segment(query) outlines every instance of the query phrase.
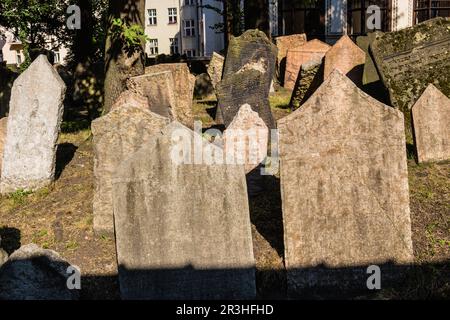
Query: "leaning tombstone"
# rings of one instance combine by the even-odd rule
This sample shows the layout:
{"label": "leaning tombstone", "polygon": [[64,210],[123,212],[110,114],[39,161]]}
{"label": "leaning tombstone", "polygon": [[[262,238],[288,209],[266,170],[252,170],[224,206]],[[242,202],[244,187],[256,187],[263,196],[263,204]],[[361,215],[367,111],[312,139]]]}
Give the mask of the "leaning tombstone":
{"label": "leaning tombstone", "polygon": [[231,123],[243,104],[250,104],[263,120],[269,128],[275,128],[273,116],[270,109],[269,96],[270,89],[274,74],[277,49],[271,42],[264,33],[258,30],[249,30],[239,37],[232,37],[229,45],[227,57],[225,64],[223,80],[219,84],[217,88],[218,106],[216,118],[216,122],[223,124],[227,127]]}
{"label": "leaning tombstone", "polygon": [[123,299],[244,299],[255,298],[255,263],[253,253],[251,228],[244,170],[242,165],[220,164],[220,157],[210,158],[212,154],[221,154],[223,150],[205,140],[198,134],[175,121],[150,140],[121,164],[113,180],[114,192],[114,211],[120,290]]}
{"label": "leaning tombstone", "polygon": [[40,55],[33,62],[14,82],[11,97],[6,139],[4,149],[0,188],[0,193],[9,193],[20,189],[29,190],[35,190],[46,186],[54,180],[55,174],[57,144],[64,107],[63,102],[66,89],[65,84],[44,55]]}
{"label": "leaning tombstone", "polygon": [[278,122],[280,140],[281,182],[286,264],[288,279],[288,292],[291,297],[297,297],[324,290],[323,295],[331,287],[335,293],[367,290],[367,267],[374,264],[380,266],[385,284],[402,278],[402,274],[395,267],[408,266],[413,260],[406,151],[405,146],[404,115],[400,112],[364,94],[348,77],[335,70],[315,93],[302,107]]}
{"label": "leaning tombstone", "polygon": [[360,86],[362,85],[362,80],[366,56],[365,52],[358,47],[347,35],[343,35],[336,43],[326,54],[324,60],[324,80],[336,69],[348,77],[356,84]]}
{"label": "leaning tombstone", "polygon": [[207,71],[207,72],[211,79],[214,88],[216,88],[218,84],[222,79],[224,63],[225,62],[225,58],[219,54],[215,52],[213,52]]}
{"label": "leaning tombstone", "polygon": [[434,85],[430,84],[425,91],[412,108],[412,116],[414,132],[416,150],[419,163],[437,161],[450,160],[450,99],[437,89]]}
{"label": "leaning tombstone", "polygon": [[[94,230],[97,235],[114,235],[113,210],[113,188],[111,180],[113,176],[124,159],[137,150],[147,141],[169,123],[169,119],[161,116],[148,110],[147,100],[140,98],[134,93],[135,98],[130,98],[130,93],[126,92],[120,96],[126,95],[129,101],[134,101],[134,104],[114,105],[111,111],[106,115],[92,122],[92,127],[94,151],[94,177],[95,185],[93,206],[94,218],[93,222],[94,226]],[[119,96],[119,102],[123,100]]]}
{"label": "leaning tombstone", "polygon": [[312,89],[312,86],[320,69],[322,62],[322,58],[318,57],[314,60],[314,59],[302,64],[291,98],[290,105],[290,110],[295,110],[299,108],[302,102],[305,98],[309,90]]}
{"label": "leaning tombstone", "polygon": [[158,73],[168,71],[172,71],[174,93],[176,102],[175,108],[176,120],[191,128],[194,126],[193,105],[193,98],[195,82],[195,77],[190,73],[189,68],[186,63],[166,63],[152,66],[145,68],[145,74]]}
{"label": "leaning tombstone", "polygon": [[385,85],[388,89],[392,105],[405,113],[408,117],[412,107],[431,82],[445,95],[450,98],[450,18],[435,18],[416,25],[412,27],[393,32],[385,33],[375,39],[370,47],[373,56],[378,70]]}
{"label": "leaning tombstone", "polygon": [[293,90],[298,78],[299,73],[302,65],[308,63],[312,61],[316,61],[323,58],[328,50],[332,47],[331,46],[319,40],[315,39],[308,42],[302,46],[297,48],[288,50],[286,60],[286,68],[284,80],[284,87],[288,89]]}

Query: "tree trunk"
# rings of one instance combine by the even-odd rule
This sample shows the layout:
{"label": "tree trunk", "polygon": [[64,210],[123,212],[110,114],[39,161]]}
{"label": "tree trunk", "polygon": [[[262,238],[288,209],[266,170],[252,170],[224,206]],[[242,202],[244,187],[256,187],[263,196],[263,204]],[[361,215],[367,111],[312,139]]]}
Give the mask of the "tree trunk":
{"label": "tree trunk", "polygon": [[252,29],[258,29],[266,34],[270,39],[271,35],[270,29],[269,6],[269,0],[245,0],[244,2],[245,30]]}
{"label": "tree trunk", "polygon": [[121,41],[113,41],[111,34],[112,20],[120,18],[129,25],[140,25],[143,29],[145,17],[144,13],[145,9],[145,0],[109,0],[108,27],[108,35],[106,40],[105,57],[105,73],[104,96],[104,105],[103,114],[108,113],[112,106],[119,96],[126,88],[126,80],[131,77],[144,74],[145,70],[144,51],[144,44],[142,44],[139,50],[135,50],[131,52],[127,51]]}

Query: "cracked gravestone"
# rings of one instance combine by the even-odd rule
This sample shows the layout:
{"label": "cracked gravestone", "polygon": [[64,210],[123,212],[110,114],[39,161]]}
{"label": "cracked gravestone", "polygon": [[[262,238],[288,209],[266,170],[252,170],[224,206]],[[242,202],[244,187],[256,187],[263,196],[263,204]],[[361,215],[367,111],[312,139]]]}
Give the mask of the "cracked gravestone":
{"label": "cracked gravestone", "polygon": [[147,73],[143,75],[130,78],[127,82],[128,89],[131,90],[139,95],[147,98],[149,109],[153,112],[170,119],[174,119],[177,118],[177,102],[175,97],[173,73],[169,70],[164,72]]}
{"label": "cracked gravestone", "polygon": [[446,96],[450,98],[450,18],[436,18],[402,30],[383,34],[375,39],[370,47],[372,53],[379,72],[383,81],[389,92],[391,102],[394,107],[398,108],[408,116],[411,108],[431,82]]}
{"label": "cracked gravestone", "polygon": [[14,82],[11,97],[7,128],[7,134],[3,154],[3,160],[0,187],[0,193],[9,193],[18,190],[35,190],[49,185],[55,179],[55,174],[57,143],[64,107],[63,102],[66,89],[65,84],[44,55],[40,55],[33,62]]}
{"label": "cracked gravestone", "polygon": [[223,70],[224,66],[225,58],[221,55],[215,52],[213,52],[207,71],[211,79],[214,88],[216,88],[218,84],[222,79]]}
{"label": "cracked gravestone", "polygon": [[[165,127],[170,120],[148,110],[147,103],[145,99],[134,98],[127,101],[134,101],[134,104],[114,106],[108,114],[92,122],[92,127],[94,151],[94,181],[95,186],[93,206],[94,218],[93,224],[95,233],[99,235],[114,235],[113,208],[113,188],[111,180],[122,161],[137,150],[155,134]],[[124,94],[129,96],[129,92]],[[121,99],[119,96],[119,104]]]}
{"label": "cracked gravestone", "polygon": [[390,262],[400,265],[408,265],[413,259],[406,150],[405,145],[404,116],[400,111],[385,105],[365,94],[348,77],[335,70],[309,100],[298,110],[278,121],[280,138],[281,182],[285,245],[285,253],[289,295],[295,297],[319,288],[334,288],[338,290],[366,290],[367,266],[375,264],[383,267],[383,279],[395,280],[401,273],[390,272],[386,264]]}
{"label": "cracked gravestone", "polygon": [[[125,299],[245,299],[255,298],[255,263],[253,253],[252,237],[244,169],[243,165],[228,165],[203,162],[205,158],[194,164],[193,145],[208,153],[221,153],[222,149],[206,141],[200,136],[177,122],[174,122],[143,145],[141,149],[122,163],[114,178],[114,214],[121,297]],[[192,161],[179,162],[180,158]]]}
{"label": "cracked gravestone", "polygon": [[195,76],[192,75],[186,63],[166,63],[152,66],[145,68],[145,74],[158,73],[168,71],[172,72],[175,101],[174,112],[176,120],[182,123],[189,128],[193,128],[194,124],[193,109],[193,98],[195,82]]}
{"label": "cracked gravestone", "polygon": [[286,60],[286,70],[284,80],[284,87],[288,89],[293,90],[297,81],[301,67],[303,64],[318,60],[323,58],[328,50],[332,47],[331,46],[319,40],[315,39],[310,41],[309,41],[299,48],[288,50]]}
{"label": "cracked gravestone", "polygon": [[223,80],[219,84],[217,88],[218,106],[216,118],[217,123],[223,124],[227,127],[231,123],[243,104],[250,104],[253,110],[257,112],[269,128],[275,128],[275,124],[273,118],[270,107],[269,98],[270,89],[274,74],[277,49],[270,41],[263,32],[256,30],[249,30],[239,37],[232,37],[228,50],[227,58],[225,64]]}
{"label": "cracked gravestone", "polygon": [[412,114],[415,142],[418,160],[419,163],[435,161],[441,161],[450,159],[450,99],[437,89],[434,85],[430,84],[425,91],[412,108]]}

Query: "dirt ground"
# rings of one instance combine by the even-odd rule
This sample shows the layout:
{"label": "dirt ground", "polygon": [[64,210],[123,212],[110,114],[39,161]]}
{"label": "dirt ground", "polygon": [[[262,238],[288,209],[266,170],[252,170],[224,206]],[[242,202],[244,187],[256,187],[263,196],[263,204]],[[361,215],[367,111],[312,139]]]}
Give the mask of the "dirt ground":
{"label": "dirt ground", "polygon": [[[93,188],[93,161],[92,142],[89,129],[72,130],[69,122],[60,138],[58,152],[57,181],[51,186],[33,193],[17,192],[9,196],[0,197],[0,235],[3,239],[2,246],[10,253],[25,244],[35,243],[45,248],[54,250],[71,263],[80,267],[83,276],[82,283],[82,299],[119,299],[114,239],[106,237],[95,237],[93,233],[93,215],[92,210]],[[411,213],[415,261],[417,266],[408,276],[408,280],[399,287],[383,290],[368,298],[395,299],[450,298],[450,162],[418,166],[411,155],[408,160],[411,204]],[[257,286],[259,298],[269,298],[282,299],[286,297],[286,280],[283,262],[283,234],[279,180],[273,177],[265,179],[265,193],[251,198],[250,202],[254,249],[257,265]],[[205,128],[213,125],[214,108],[212,103],[196,103],[194,107],[197,119],[202,120]],[[278,119],[290,113],[286,108],[286,93],[271,98],[274,115]]]}

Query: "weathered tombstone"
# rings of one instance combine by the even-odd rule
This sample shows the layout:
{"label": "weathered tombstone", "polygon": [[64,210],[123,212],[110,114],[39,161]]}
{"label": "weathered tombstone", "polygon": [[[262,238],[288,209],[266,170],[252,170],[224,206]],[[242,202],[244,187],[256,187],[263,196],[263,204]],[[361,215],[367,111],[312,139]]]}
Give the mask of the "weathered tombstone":
{"label": "weathered tombstone", "polygon": [[294,49],[299,47],[305,44],[307,40],[306,34],[293,34],[295,35],[281,36],[275,38],[275,42],[278,49],[277,63],[278,67],[278,77],[281,83],[283,83],[285,74],[286,66],[286,58],[288,50]]}
{"label": "weathered tombstone", "polygon": [[134,105],[122,105],[114,106],[108,114],[92,122],[92,127],[94,151],[94,167],[95,187],[93,207],[94,215],[94,230],[97,235],[110,235],[114,234],[112,187],[111,179],[124,159],[136,151],[147,141],[169,123],[169,119],[161,116],[148,110],[146,101],[142,100],[140,105],[136,97]]}
{"label": "weathered tombstone", "polygon": [[249,30],[239,37],[232,37],[229,45],[227,57],[225,64],[223,80],[219,84],[217,88],[218,104],[216,119],[217,123],[223,123],[226,127],[231,123],[242,105],[246,103],[251,105],[254,111],[256,111],[269,128],[274,128],[275,124],[273,118],[270,107],[269,98],[270,87],[273,80],[277,50],[276,46],[272,44],[265,34],[258,30]]}
{"label": "weathered tombstone", "polygon": [[414,104],[431,82],[444,94],[450,98],[450,18],[436,18],[402,30],[383,34],[375,40],[370,47],[379,72],[386,87],[388,88],[392,105],[401,110],[407,115]]}
{"label": "weathered tombstone", "polygon": [[294,88],[291,98],[290,105],[291,110],[295,110],[295,109],[299,108],[307,93],[313,83],[314,80],[320,69],[322,62],[322,58],[318,57],[315,59],[310,60],[307,62],[302,64],[300,70],[295,87]]}
{"label": "weathered tombstone", "polygon": [[146,74],[154,73],[158,73],[166,71],[171,71],[174,83],[173,84],[174,91],[176,102],[176,120],[193,129],[194,122],[193,111],[193,97],[195,82],[195,77],[190,72],[186,63],[168,63],[166,64],[161,64],[147,67],[145,71]]}
{"label": "weathered tombstone", "polygon": [[343,35],[336,43],[326,54],[324,60],[324,79],[327,79],[330,74],[336,69],[348,77],[356,84],[362,86],[362,79],[366,57],[365,52],[358,47],[347,35]]}
{"label": "weathered tombstone", "polygon": [[207,71],[211,79],[214,88],[216,88],[218,84],[222,79],[224,63],[225,62],[225,58],[219,54],[215,52],[213,52]]}
{"label": "weathered tombstone", "polygon": [[[255,263],[253,253],[251,229],[244,169],[242,165],[194,164],[192,144],[206,152],[223,152],[220,148],[209,143],[199,135],[175,121],[154,137],[120,166],[114,179],[114,216],[116,231],[116,241],[121,295],[123,299],[246,299],[255,297]],[[191,164],[180,163],[178,156],[185,159],[189,158]],[[187,148],[181,151],[181,145]]]}
{"label": "weathered tombstone", "polygon": [[196,77],[195,87],[194,92],[194,97],[199,100],[215,98],[215,94],[214,87],[211,80],[210,76],[206,73],[202,73]]}
{"label": "weathered tombstone", "polygon": [[302,64],[310,62],[312,60],[322,59],[331,46],[319,40],[315,39],[308,42],[299,48],[288,50],[286,60],[286,70],[284,80],[284,87],[288,89],[293,90],[295,86]]}
{"label": "weathered tombstone", "polygon": [[127,82],[128,89],[139,94],[138,95],[146,97],[148,101],[149,109],[153,112],[170,119],[176,119],[178,114],[179,113],[183,113],[183,109],[179,108],[175,95],[173,73],[169,71],[154,73],[148,73],[143,75],[130,78]]}
{"label": "weathered tombstone", "polygon": [[122,92],[113,105],[110,111],[112,111],[118,108],[121,108],[130,106],[134,107],[138,107],[144,110],[150,110],[148,99],[144,96],[132,90],[127,90],[123,92]]}
{"label": "weathered tombstone", "polygon": [[450,159],[450,99],[437,89],[434,85],[430,84],[416,103],[412,109],[412,114],[415,142],[418,160],[419,163],[425,162],[446,160]]}
{"label": "weathered tombstone", "polygon": [[4,144],[6,139],[7,125],[7,117],[5,117],[0,119],[0,178],[1,180],[1,176],[2,166],[3,156]]}
{"label": "weathered tombstone", "polygon": [[380,32],[372,32],[365,36],[361,36],[357,37],[356,42],[359,48],[365,52],[366,56],[366,60],[364,66],[364,70],[363,75],[362,84],[365,85],[376,82],[380,80],[375,64],[371,56],[369,49],[370,46],[376,38],[381,36],[383,34]]}
{"label": "weathered tombstone", "polygon": [[0,269],[0,300],[75,300],[79,299],[79,290],[70,290],[67,284],[72,273],[68,273],[68,269],[71,265],[62,259],[59,254],[51,250],[45,250],[40,248],[34,244],[29,244],[22,247],[13,253]]}
{"label": "weathered tombstone", "polygon": [[391,273],[387,263],[404,264],[412,263],[413,258],[409,201],[407,164],[405,144],[404,117],[402,113],[377,101],[361,91],[351,80],[336,69],[310,99],[298,110],[278,122],[280,140],[281,182],[285,245],[285,256],[288,275],[288,288],[290,296],[303,295],[304,290],[333,287],[338,290],[367,290],[367,265],[377,264],[382,268],[383,281],[401,277],[401,273]]}
{"label": "weathered tombstone", "polygon": [[44,55],[40,55],[15,81],[12,90],[6,140],[4,148],[3,161],[0,188],[1,193],[13,192],[19,189],[32,190],[44,187],[53,181],[55,174],[57,142],[60,130],[60,125],[62,121],[64,96],[66,88],[63,81],[50,64]]}

